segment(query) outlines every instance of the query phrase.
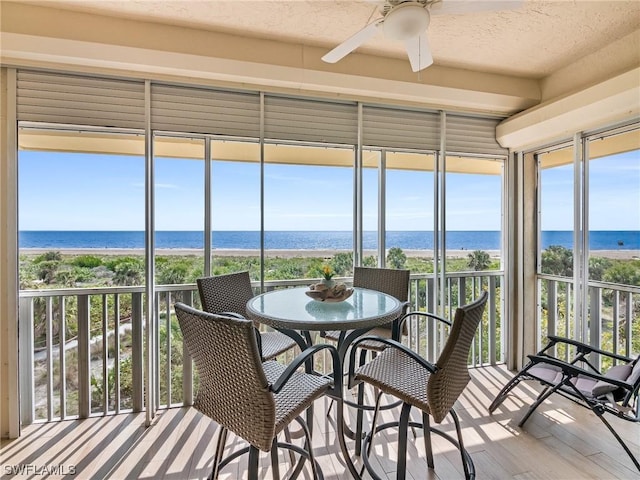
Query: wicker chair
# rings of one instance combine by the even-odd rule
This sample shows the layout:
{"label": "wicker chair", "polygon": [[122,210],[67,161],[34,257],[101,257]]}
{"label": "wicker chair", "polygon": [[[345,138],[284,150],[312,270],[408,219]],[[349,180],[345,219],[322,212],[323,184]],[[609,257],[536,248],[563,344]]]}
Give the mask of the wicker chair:
{"label": "wicker chair", "polygon": [[[402,302],[407,302],[409,289],[410,271],[406,270],[360,267],[354,267],[353,286],[379,291],[391,295]],[[389,324],[377,327],[368,332],[368,335],[386,338],[392,338],[394,326],[394,321]],[[385,345],[376,341],[369,341],[360,343],[359,348],[367,350],[380,351],[384,350]],[[339,331],[327,331],[323,336],[327,339],[337,342],[341,332]],[[404,325],[403,335],[407,335],[406,325]]]}
{"label": "wicker chair", "polygon": [[[636,469],[640,472],[640,462],[615,429],[607,420],[605,413],[635,423],[640,423],[640,356],[633,358],[606,351],[572,339],[550,335],[544,348],[534,355],[529,355],[529,362],[502,389],[489,407],[490,414],[504,401],[516,385],[523,381],[535,381],[540,383],[544,388],[522,418],[518,424],[521,428],[535,410],[551,395],[558,394],[592,411],[604,424],[629,456]],[[554,356],[554,351],[561,345],[568,349],[574,349],[576,353],[570,361],[564,361]],[[594,365],[595,355],[616,364],[604,372]]]}
{"label": "wicker chair", "polygon": [[[197,283],[203,310],[210,313],[246,317],[246,303],[254,296],[250,281],[249,272],[235,273],[201,278],[197,279]],[[262,355],[263,359],[268,360],[274,359],[279,355],[293,348],[297,345],[295,341],[283,333],[276,331],[261,332],[260,338]]]}
{"label": "wicker chair", "polygon": [[[375,290],[391,295],[400,301],[407,303],[409,290],[410,270],[359,267],[354,268],[353,286]],[[365,410],[372,411],[376,407],[364,404],[364,389],[361,384],[358,390],[356,403],[345,400],[347,405],[357,408],[355,440],[355,454],[360,456],[362,434],[363,414]],[[360,351],[360,365],[365,364],[367,352],[373,352],[373,355],[384,350],[387,345],[375,340],[371,340],[358,343]],[[398,332],[394,330],[399,324],[397,320],[388,324],[377,327],[368,332],[369,336],[400,339]],[[323,334],[326,339],[338,342],[341,331],[328,331]],[[397,406],[398,402],[382,406],[381,409],[388,409]],[[402,334],[407,335],[406,323],[402,323]]]}
{"label": "wicker chair", "polygon": [[[470,347],[483,314],[488,295],[485,290],[475,301],[456,310],[453,324],[444,319],[438,319],[451,326],[449,336],[440,356],[434,365],[400,343],[389,339],[376,339],[386,344],[387,348],[364,366],[355,367],[355,349],[350,353],[349,382],[350,387],[359,382],[366,382],[379,389],[378,404],[382,393],[390,394],[402,400],[403,404],[399,421],[376,426],[378,410],[375,411],[372,429],[364,440],[362,457],[365,467],[373,479],[379,479],[369,460],[374,435],[383,430],[394,427],[399,428],[398,441],[397,479],[404,479],[406,474],[407,426],[423,428],[427,464],[430,469],[434,468],[430,432],[442,436],[460,450],[465,478],[475,478],[475,468],[471,457],[464,448],[459,421],[453,405],[470,380],[468,369],[468,358]],[[458,440],[430,425],[430,415],[437,424],[442,422],[448,412],[454,420]],[[412,405],[422,410],[422,424],[408,420]],[[374,339],[366,335],[355,341],[353,346],[357,347],[359,343]]]}
{"label": "wicker chair", "polygon": [[[323,475],[313,456],[309,430],[301,415],[316,399],[328,393],[340,402],[342,389],[341,382],[333,382],[332,377],[303,373],[298,369],[316,353],[325,349],[329,350],[333,359],[334,374],[340,371],[340,363],[336,349],[326,344],[309,347],[286,367],[273,360],[263,362],[259,350],[255,326],[248,320],[203,312],[181,303],[175,303],[175,310],[183,336],[184,345],[195,362],[200,381],[194,407],[221,426],[215,453],[211,478],[216,479],[220,469],[239,456],[249,452],[249,480],[258,480],[259,451],[270,452],[274,478],[279,478],[277,447],[284,448],[299,454],[300,458],[297,468],[302,469],[305,459],[309,459],[314,479],[322,479]],[[305,449],[298,446],[277,441],[277,434],[286,428],[294,419],[300,424],[305,434]],[[248,442],[249,446],[222,458],[226,436],[229,431]]]}

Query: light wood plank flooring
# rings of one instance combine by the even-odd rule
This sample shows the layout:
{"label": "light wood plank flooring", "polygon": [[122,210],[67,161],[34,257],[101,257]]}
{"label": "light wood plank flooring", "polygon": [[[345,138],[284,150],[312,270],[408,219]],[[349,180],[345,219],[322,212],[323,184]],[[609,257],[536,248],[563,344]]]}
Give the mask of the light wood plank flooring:
{"label": "light wood plank flooring", "polygon": [[[465,444],[475,463],[478,479],[512,479],[516,480],[545,479],[639,479],[640,474],[606,428],[591,412],[557,396],[540,407],[521,430],[517,425],[525,406],[531,402],[538,388],[534,383],[520,386],[491,417],[487,408],[496,393],[512,374],[503,367],[472,369],[472,381],[455,408],[461,419]],[[210,471],[217,426],[192,408],[175,408],[160,412],[149,429],[143,428],[144,414],[130,414],[29,426],[18,440],[3,440],[0,452],[1,478],[148,479],[184,480],[206,478]],[[462,468],[457,451],[446,442],[434,437],[435,472],[426,468],[422,438],[419,432],[416,439],[410,437],[408,475],[412,479],[462,479]],[[334,434],[333,415],[327,416],[328,401],[320,400],[315,404],[314,427],[314,449],[326,479],[348,479]],[[394,479],[396,437],[392,431],[375,441],[376,463],[381,475]],[[612,423],[640,457],[640,425],[613,418]],[[220,478],[226,480],[247,478],[241,459],[222,471]],[[267,454],[261,460],[261,478],[271,479]],[[289,468],[288,456],[281,454],[281,474],[284,479]],[[230,435],[227,448],[240,448],[244,443]],[[453,425],[447,419],[441,426],[447,432],[453,432]],[[13,475],[12,469],[31,465],[21,474]],[[385,420],[391,419],[397,410],[385,411]],[[48,475],[41,475],[56,468],[65,469]],[[309,471],[300,477],[310,478]]]}

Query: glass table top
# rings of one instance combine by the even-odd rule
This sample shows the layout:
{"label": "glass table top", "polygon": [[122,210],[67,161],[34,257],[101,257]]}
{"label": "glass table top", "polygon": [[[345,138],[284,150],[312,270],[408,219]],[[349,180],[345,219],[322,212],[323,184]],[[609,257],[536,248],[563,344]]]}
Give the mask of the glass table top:
{"label": "glass table top", "polygon": [[363,328],[369,328],[387,323],[398,317],[402,309],[402,303],[392,296],[381,292],[356,287],[352,296],[342,302],[332,303],[313,300],[306,295],[307,287],[301,287],[273,291],[254,297],[247,304],[247,314],[253,319],[276,328],[308,330],[341,330]]}

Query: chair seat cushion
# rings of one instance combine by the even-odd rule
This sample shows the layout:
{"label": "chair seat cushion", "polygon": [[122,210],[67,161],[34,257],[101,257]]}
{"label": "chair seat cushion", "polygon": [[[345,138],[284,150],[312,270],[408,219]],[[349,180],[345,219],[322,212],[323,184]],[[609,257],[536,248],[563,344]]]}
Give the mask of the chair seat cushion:
{"label": "chair seat cushion", "polygon": [[631,385],[635,385],[640,379],[640,355],[639,355],[636,360],[631,373],[627,380],[627,382],[631,384]]}
{"label": "chair seat cushion", "polygon": [[[326,377],[311,374],[307,374],[298,370],[279,392],[274,394],[276,414],[275,433],[277,434],[289,424],[293,419],[303,413],[313,402],[313,401],[321,396],[329,389],[332,384],[332,380]],[[284,372],[287,367],[275,361],[267,361],[263,363],[263,368],[267,379],[270,384],[274,383]]]}
{"label": "chair seat cushion", "polygon": [[[605,381],[599,381],[590,377],[579,375],[570,380],[573,384],[581,393],[587,397],[599,397],[608,393],[616,391],[618,387]],[[563,377],[562,370],[558,367],[542,363],[536,365],[529,369],[527,373],[531,376],[548,384],[553,385],[560,383]],[[627,381],[632,373],[632,368],[629,364],[613,366],[605,373],[605,377],[623,381]],[[567,387],[563,387],[563,390],[568,391]]]}
{"label": "chair seat cushion", "polygon": [[552,365],[544,364],[537,364],[528,370],[527,373],[533,377],[542,381],[549,384],[556,384],[561,381],[563,376],[560,368]]}
{"label": "chair seat cushion", "polygon": [[[541,363],[529,369],[527,373],[534,378],[548,385],[556,385],[562,382],[563,376],[562,370],[557,366]],[[571,379],[571,383],[584,395],[588,397],[592,396],[592,389],[596,382],[597,381],[589,377],[578,376]],[[565,385],[561,389],[575,396],[577,395],[572,389],[572,388]]]}
{"label": "chair seat cushion", "polygon": [[[627,364],[622,365],[617,365],[612,367],[606,372],[605,377],[623,381],[627,381],[632,372],[632,367]],[[619,387],[603,381],[598,381],[593,385],[591,393],[595,398],[617,390]]]}
{"label": "chair seat cushion", "polygon": [[355,380],[363,380],[384,392],[393,395],[399,399],[416,407],[427,413],[430,412],[427,396],[427,384],[429,376],[429,372],[408,355],[395,348],[387,348],[374,359],[355,371]]}

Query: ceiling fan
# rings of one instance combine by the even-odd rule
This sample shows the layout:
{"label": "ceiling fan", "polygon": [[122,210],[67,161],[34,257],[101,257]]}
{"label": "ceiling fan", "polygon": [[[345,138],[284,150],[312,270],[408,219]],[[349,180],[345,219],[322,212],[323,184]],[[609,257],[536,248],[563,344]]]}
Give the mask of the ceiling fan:
{"label": "ceiling fan", "polygon": [[433,60],[426,32],[430,22],[431,15],[450,14],[461,14],[486,11],[493,11],[517,9],[522,5],[523,0],[385,0],[380,9],[381,17],[373,21],[322,57],[323,62],[335,63],[359,47],[375,35],[379,30],[383,30],[385,36],[394,40],[403,41],[411,64],[412,71],[417,72],[431,65]]}

